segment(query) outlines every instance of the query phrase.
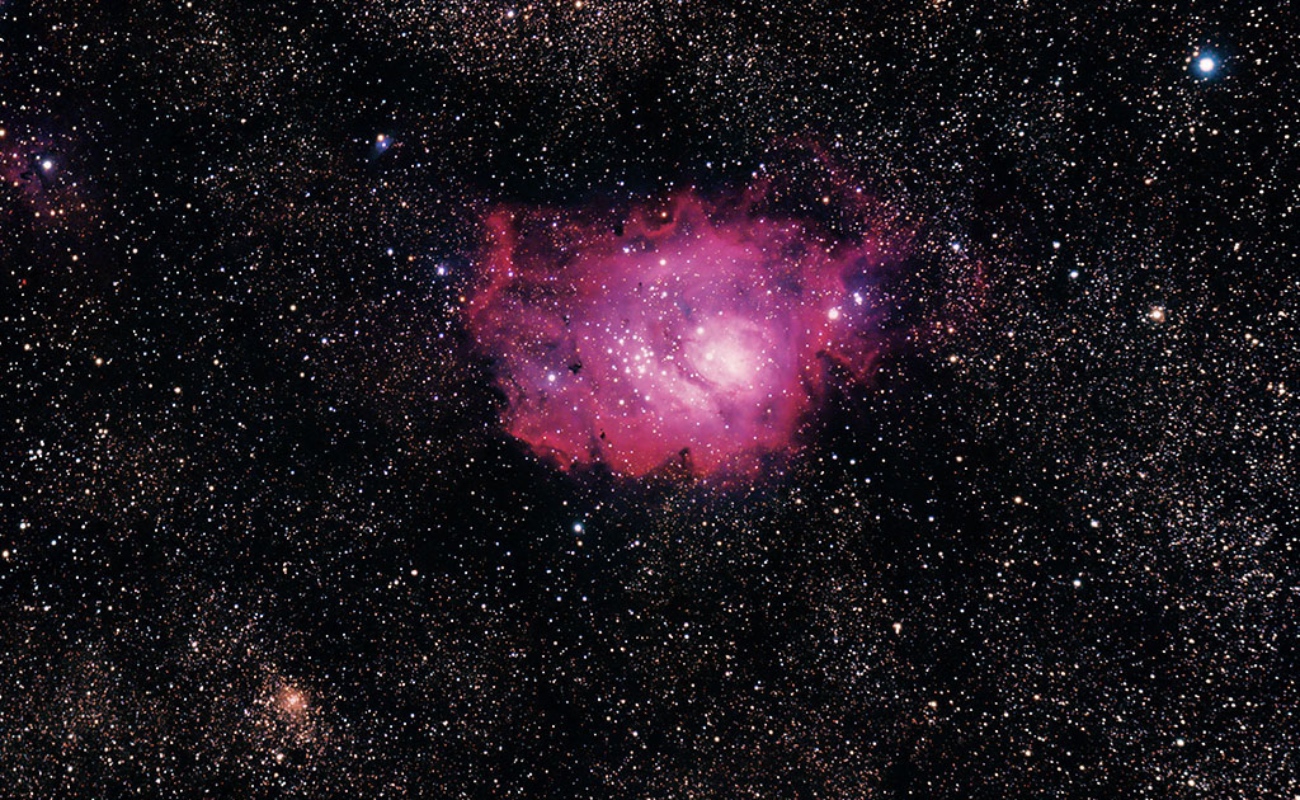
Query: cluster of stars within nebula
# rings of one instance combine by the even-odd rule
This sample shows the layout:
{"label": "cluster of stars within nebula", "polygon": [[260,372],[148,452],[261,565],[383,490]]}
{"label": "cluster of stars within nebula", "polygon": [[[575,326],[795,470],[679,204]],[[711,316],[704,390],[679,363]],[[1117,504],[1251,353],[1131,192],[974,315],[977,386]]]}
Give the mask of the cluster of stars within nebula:
{"label": "cluster of stars within nebula", "polygon": [[877,233],[839,241],[818,232],[812,221],[761,214],[752,194],[734,202],[710,201],[687,191],[661,207],[636,208],[624,223],[608,224],[573,213],[498,211],[487,220],[490,237],[484,256],[486,278],[469,308],[469,321],[480,346],[495,362],[499,387],[505,394],[504,427],[538,454],[564,467],[603,464],[620,474],[641,476],[661,468],[678,468],[699,476],[755,471],[765,455],[779,455],[796,445],[798,428],[825,387],[828,371],[837,363],[848,374],[863,376],[873,364],[879,344],[873,289],[900,245]]}

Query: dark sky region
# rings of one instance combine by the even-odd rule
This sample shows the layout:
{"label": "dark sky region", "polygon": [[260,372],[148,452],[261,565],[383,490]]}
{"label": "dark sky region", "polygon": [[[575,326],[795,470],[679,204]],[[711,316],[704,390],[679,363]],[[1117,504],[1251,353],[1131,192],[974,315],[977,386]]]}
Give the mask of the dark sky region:
{"label": "dark sky region", "polygon": [[1300,439],[1300,123],[1294,10],[1289,2],[712,2],[665,0],[294,2],[0,0],[0,796],[12,798],[1298,798]]}

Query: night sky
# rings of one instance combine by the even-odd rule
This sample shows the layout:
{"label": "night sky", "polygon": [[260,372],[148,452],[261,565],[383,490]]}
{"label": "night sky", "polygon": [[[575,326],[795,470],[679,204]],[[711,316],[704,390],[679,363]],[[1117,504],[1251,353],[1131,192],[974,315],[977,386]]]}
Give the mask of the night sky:
{"label": "night sky", "polygon": [[0,796],[214,798],[1300,798],[1300,109],[1295,12],[1289,2],[729,2],[650,0],[309,2],[0,0]]}

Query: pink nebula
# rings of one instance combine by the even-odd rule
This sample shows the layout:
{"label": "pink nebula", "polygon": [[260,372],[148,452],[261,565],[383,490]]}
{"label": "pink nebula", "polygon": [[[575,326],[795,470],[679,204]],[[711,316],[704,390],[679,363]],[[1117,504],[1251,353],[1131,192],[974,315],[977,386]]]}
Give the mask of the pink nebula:
{"label": "pink nebula", "polygon": [[786,454],[798,445],[798,431],[824,390],[831,361],[860,376],[872,366],[878,347],[874,284],[891,256],[885,235],[834,242],[811,221],[761,214],[753,197],[723,205],[686,192],[659,209],[636,208],[621,227],[577,212],[498,210],[487,219],[488,239],[482,255],[482,279],[467,308],[469,327],[481,351],[492,359],[506,402],[502,421],[506,430],[542,457],[566,469],[602,463],[621,475],[641,476],[660,470],[702,475],[754,473],[766,454]]}

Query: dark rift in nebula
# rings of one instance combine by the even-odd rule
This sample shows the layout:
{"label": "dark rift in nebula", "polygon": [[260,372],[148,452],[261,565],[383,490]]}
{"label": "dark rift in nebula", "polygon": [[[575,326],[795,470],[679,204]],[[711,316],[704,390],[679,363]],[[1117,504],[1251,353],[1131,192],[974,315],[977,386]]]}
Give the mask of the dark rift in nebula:
{"label": "dark rift in nebula", "polygon": [[873,223],[873,205],[852,192],[844,203],[856,233],[835,235],[815,215],[779,214],[761,190],[727,201],[708,200],[692,192],[612,218],[588,211],[498,209],[487,218],[480,281],[467,309],[469,327],[481,351],[491,359],[506,403],[501,416],[505,429],[539,455],[565,469],[601,463],[625,476],[642,476],[663,468],[701,476],[753,474],[767,455],[788,453],[797,446],[799,429],[824,393],[832,364],[859,378],[868,374],[880,348],[877,283],[889,265],[900,260],[907,237]]}

